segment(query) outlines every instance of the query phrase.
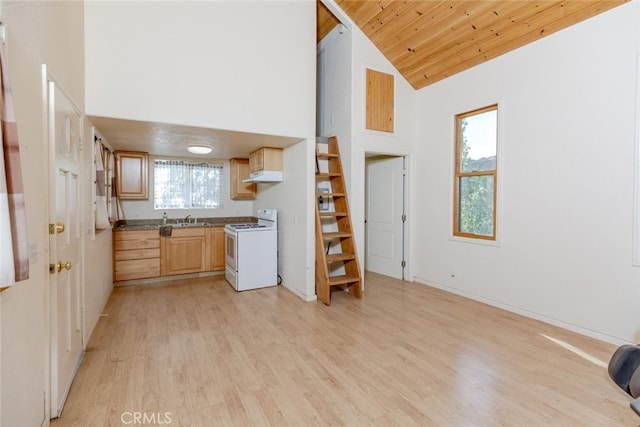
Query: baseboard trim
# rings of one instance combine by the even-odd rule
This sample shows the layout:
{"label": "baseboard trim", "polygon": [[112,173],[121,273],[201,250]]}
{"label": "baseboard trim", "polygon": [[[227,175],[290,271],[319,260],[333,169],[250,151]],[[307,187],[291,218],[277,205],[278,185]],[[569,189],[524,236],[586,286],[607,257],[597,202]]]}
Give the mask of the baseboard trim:
{"label": "baseboard trim", "polygon": [[504,303],[442,284],[424,278],[414,277],[414,281],[419,284],[432,287],[498,308],[510,312],[546,323],[602,341],[617,345],[630,344],[630,342],[622,338],[613,336],[565,322],[561,320]]}
{"label": "baseboard trim", "polygon": [[213,276],[224,275],[224,269],[219,271],[193,273],[165,276],[156,277],[152,278],[128,280],[124,281],[114,281],[113,283],[114,287],[136,286],[155,285],[164,283],[169,281],[173,281],[182,279],[206,277]]}

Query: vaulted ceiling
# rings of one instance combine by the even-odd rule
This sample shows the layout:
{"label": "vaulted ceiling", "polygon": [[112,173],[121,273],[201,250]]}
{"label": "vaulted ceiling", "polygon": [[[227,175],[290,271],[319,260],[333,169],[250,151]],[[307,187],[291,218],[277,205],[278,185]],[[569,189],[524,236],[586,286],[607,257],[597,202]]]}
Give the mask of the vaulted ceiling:
{"label": "vaulted ceiling", "polygon": [[[416,90],[532,42],[624,3],[629,0],[569,0],[563,1],[541,0],[468,0],[446,1],[429,0],[425,1],[411,0],[336,0],[336,4],[350,17]],[[340,21],[319,1],[318,6],[318,40],[322,38]]]}
{"label": "vaulted ceiling", "polygon": [[[569,0],[563,1],[541,0],[464,0],[452,1],[430,0],[425,1],[413,0],[334,0],[339,7],[357,24],[414,88],[418,89],[476,65],[624,3],[629,0]],[[208,156],[214,158],[245,157],[260,145],[287,146],[295,142],[292,138],[269,137],[261,135],[147,122],[139,122],[112,118],[92,117],[93,122],[115,149],[133,149],[169,156],[184,156],[187,143],[216,141],[214,145],[215,151]],[[318,0],[317,32],[318,42],[339,23],[338,19]]]}

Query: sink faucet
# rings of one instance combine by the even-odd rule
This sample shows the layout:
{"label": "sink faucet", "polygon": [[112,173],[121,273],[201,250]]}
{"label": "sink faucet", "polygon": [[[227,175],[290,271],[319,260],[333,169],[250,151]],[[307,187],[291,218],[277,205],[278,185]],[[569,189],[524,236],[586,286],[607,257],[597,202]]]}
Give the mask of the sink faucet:
{"label": "sink faucet", "polygon": [[188,223],[189,222],[189,218],[192,216],[190,214],[186,216],[184,220],[185,223]]}

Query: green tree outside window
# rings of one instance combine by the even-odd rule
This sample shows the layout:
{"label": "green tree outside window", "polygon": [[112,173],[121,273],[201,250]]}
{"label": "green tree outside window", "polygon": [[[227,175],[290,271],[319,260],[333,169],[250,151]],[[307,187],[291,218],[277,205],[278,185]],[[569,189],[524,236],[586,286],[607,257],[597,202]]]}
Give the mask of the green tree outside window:
{"label": "green tree outside window", "polygon": [[454,235],[477,238],[495,240],[496,185],[497,171],[497,104],[456,116],[456,158],[454,212]]}

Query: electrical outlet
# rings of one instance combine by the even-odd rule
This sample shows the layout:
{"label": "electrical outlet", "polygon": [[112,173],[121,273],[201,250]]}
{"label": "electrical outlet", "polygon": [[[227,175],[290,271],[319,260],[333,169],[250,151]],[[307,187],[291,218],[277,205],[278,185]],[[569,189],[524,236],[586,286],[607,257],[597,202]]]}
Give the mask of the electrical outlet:
{"label": "electrical outlet", "polygon": [[450,272],[450,277],[455,278],[455,270],[451,269]]}

